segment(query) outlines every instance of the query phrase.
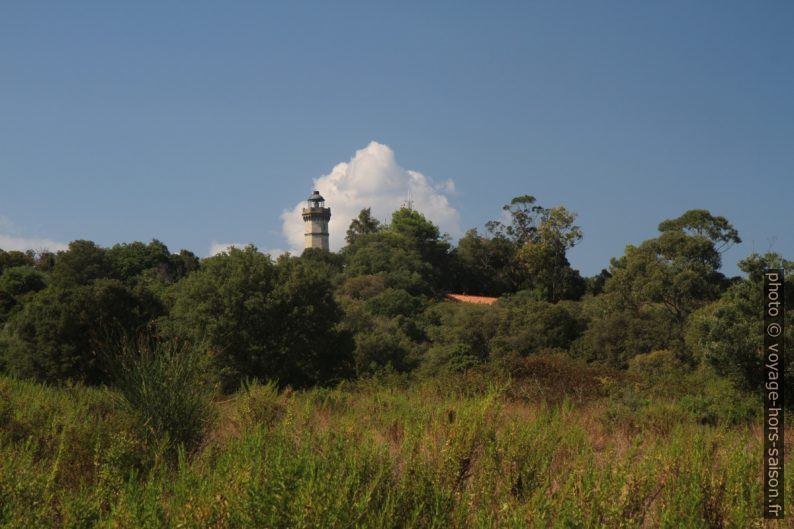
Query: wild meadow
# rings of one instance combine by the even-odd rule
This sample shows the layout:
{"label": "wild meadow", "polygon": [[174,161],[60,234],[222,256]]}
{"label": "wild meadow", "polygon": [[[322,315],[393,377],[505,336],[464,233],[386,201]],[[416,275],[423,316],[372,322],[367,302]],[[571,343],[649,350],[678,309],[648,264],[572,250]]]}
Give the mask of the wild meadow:
{"label": "wild meadow", "polygon": [[[180,361],[152,367],[132,386],[149,387],[148,400],[135,399],[135,390],[109,390],[76,385],[54,388],[4,377],[0,382],[0,527],[216,528],[253,527],[284,528],[547,528],[720,528],[789,527],[786,523],[762,523],[760,407],[755,397],[738,391],[713,375],[635,364],[626,372],[594,367],[551,353],[512,364],[422,380],[396,374],[300,392],[251,381],[231,396],[211,395],[171,381]],[[788,479],[785,492],[789,498],[794,490]]]}

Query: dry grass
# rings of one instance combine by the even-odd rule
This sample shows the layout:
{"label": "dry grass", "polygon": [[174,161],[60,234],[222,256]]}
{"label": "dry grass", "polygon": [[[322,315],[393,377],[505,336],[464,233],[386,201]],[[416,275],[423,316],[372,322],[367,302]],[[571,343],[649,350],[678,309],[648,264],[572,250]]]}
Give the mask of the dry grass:
{"label": "dry grass", "polygon": [[[701,409],[678,405],[685,395],[648,399],[605,389],[546,401],[526,399],[512,391],[526,380],[492,384],[479,372],[452,380],[419,381],[412,384],[369,381],[340,388],[281,393],[270,385],[252,385],[231,398],[216,403],[218,419],[195,455],[181,453],[176,464],[156,457],[136,436],[131,420],[104,404],[112,395],[83,388],[57,390],[10,381],[0,383],[3,423],[0,461],[0,527],[212,527],[509,528],[584,527],[744,528],[758,526],[761,492],[760,429],[734,422],[730,411],[715,407],[716,425],[700,422]],[[551,370],[544,378],[536,368],[531,375],[542,390],[552,395],[559,388]],[[725,392],[717,382],[706,380],[706,398],[710,391]],[[794,490],[789,479],[786,492],[790,498]],[[564,366],[572,377],[576,366]],[[666,413],[676,413],[672,426]],[[788,527],[783,522],[765,527]],[[794,435],[788,428],[788,447]]]}

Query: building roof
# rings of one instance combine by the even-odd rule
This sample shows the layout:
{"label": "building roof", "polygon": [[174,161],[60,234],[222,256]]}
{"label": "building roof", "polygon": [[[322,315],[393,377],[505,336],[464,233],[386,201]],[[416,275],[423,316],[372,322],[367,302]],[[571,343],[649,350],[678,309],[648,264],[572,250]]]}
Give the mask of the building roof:
{"label": "building roof", "polygon": [[320,201],[324,202],[325,199],[320,195],[319,191],[315,190],[314,190],[312,194],[308,199],[310,201]]}
{"label": "building roof", "polygon": [[490,305],[497,301],[498,298],[495,297],[479,296],[460,294],[448,293],[445,298],[451,301]]}

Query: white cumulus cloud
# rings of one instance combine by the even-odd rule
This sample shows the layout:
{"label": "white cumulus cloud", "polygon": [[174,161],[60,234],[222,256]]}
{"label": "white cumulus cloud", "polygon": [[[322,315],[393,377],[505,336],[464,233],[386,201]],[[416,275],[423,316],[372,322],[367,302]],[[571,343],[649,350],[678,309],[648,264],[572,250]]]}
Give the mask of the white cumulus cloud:
{"label": "white cumulus cloud", "polygon": [[[448,196],[455,191],[454,181],[450,180],[437,184],[420,172],[402,168],[396,163],[394,152],[386,145],[373,141],[364,148],[357,151],[349,162],[338,163],[329,173],[314,179],[312,190],[318,190],[326,201],[326,206],[331,208],[331,220],[329,224],[330,246],[333,251],[345,245],[345,235],[350,223],[363,208],[371,208],[373,216],[382,222],[390,219],[392,213],[406,203],[410,195],[414,208],[438,225],[442,233],[446,232],[454,237],[460,235],[459,212],[449,204]],[[283,233],[293,251],[299,253],[304,247],[304,224],[300,212],[305,205],[305,198],[289,210],[282,212]]]}

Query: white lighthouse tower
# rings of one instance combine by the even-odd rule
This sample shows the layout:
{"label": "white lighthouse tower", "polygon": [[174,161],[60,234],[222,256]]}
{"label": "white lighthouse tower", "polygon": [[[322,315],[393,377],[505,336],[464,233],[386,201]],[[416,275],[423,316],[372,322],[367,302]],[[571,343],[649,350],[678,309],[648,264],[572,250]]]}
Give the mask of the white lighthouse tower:
{"label": "white lighthouse tower", "polygon": [[302,215],[305,225],[305,248],[318,248],[329,251],[329,238],[328,225],[331,215],[330,208],[325,207],[324,199],[316,189],[308,199],[307,204],[308,207],[302,209]]}

